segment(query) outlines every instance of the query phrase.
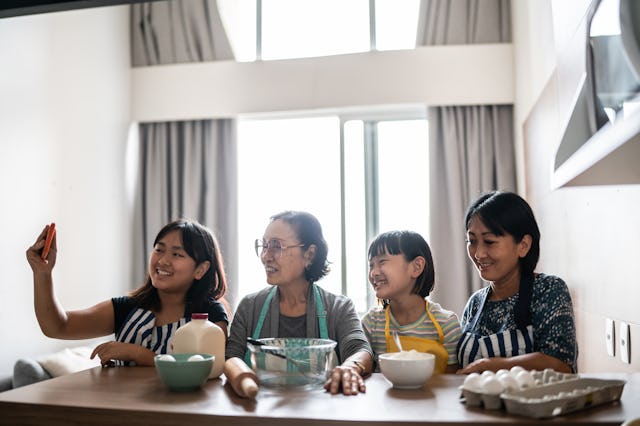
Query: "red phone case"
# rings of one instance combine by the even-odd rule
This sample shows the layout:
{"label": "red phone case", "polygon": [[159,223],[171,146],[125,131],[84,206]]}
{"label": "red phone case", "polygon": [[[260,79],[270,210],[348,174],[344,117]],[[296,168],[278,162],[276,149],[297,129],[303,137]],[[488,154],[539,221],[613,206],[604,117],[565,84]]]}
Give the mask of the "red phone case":
{"label": "red phone case", "polygon": [[42,250],[41,258],[44,260],[48,255],[51,247],[52,241],[56,231],[55,228],[55,223],[51,223],[49,227],[45,241],[45,244]]}

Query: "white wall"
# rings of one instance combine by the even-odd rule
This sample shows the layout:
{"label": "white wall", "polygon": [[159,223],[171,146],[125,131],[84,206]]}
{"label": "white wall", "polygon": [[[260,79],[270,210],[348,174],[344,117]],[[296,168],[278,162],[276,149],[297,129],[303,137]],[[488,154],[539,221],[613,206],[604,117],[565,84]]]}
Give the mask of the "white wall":
{"label": "white wall", "polygon": [[33,283],[25,252],[48,221],[57,222],[59,252],[54,277],[59,299],[66,309],[83,308],[113,296],[123,294],[129,286],[131,224],[125,186],[125,148],[129,124],[130,88],[128,6],[120,6],[0,19],[0,257],[0,343],[0,374],[11,373],[16,358],[45,353],[72,343],[45,338],[38,327],[33,310]]}
{"label": "white wall", "polygon": [[448,105],[511,104],[514,100],[513,48],[511,44],[489,44],[483,45],[432,46],[400,51],[371,52],[314,58],[242,63],[227,61],[134,68],[132,74],[132,118],[136,121],[153,121],[195,119],[207,117],[232,117],[239,114],[397,104]]}

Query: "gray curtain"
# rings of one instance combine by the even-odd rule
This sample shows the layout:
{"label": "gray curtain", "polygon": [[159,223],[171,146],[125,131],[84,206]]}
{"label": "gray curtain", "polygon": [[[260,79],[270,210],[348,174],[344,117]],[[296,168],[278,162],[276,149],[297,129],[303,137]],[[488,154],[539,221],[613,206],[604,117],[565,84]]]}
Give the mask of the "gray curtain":
{"label": "gray curtain", "polygon": [[510,0],[421,0],[417,37],[417,45],[444,45],[486,43],[506,43],[511,42]]}
{"label": "gray curtain", "polygon": [[[482,283],[466,255],[464,216],[468,204],[483,192],[494,189],[516,190],[515,160],[513,142],[513,110],[511,105],[499,106],[479,105],[475,106],[445,106],[428,108],[430,155],[430,244],[435,256],[436,286],[432,297],[448,309],[461,313],[471,293],[481,287]],[[422,0],[417,39],[417,45],[440,45],[486,43],[507,43],[511,41],[510,0]]]}
{"label": "gray curtain", "polygon": [[466,255],[464,215],[468,204],[481,193],[494,189],[516,190],[516,178],[513,143],[512,106],[473,106],[461,107],[448,107],[430,108],[428,113],[430,146],[430,192],[431,196],[430,227],[430,242],[436,261],[436,289],[432,297],[447,308],[460,313],[471,293],[483,286],[481,281]]}
{"label": "gray curtain", "polygon": [[230,60],[234,59],[231,47],[222,23],[215,0],[173,0],[134,4],[130,9],[131,22],[132,66],[144,66],[190,62],[197,62],[217,60]]}
{"label": "gray curtain", "polygon": [[[236,122],[232,118],[139,124],[139,171],[135,205],[134,229],[142,230],[134,239],[142,245],[136,252],[141,258],[133,259],[138,268],[136,272],[140,279],[145,276],[147,257],[157,232],[167,223],[180,217],[187,217],[197,220],[214,231],[220,245],[229,284],[226,297],[232,307],[237,298],[237,288],[234,284],[237,273],[237,179]],[[215,0],[174,0],[144,3],[131,5],[131,28],[132,60],[133,66],[147,66],[177,63],[233,59],[232,51],[220,18]]]}
{"label": "gray curtain", "polygon": [[[187,217],[198,221],[211,229],[216,236],[220,245],[230,285],[226,299],[233,305],[235,297],[233,279],[235,275],[237,251],[237,226],[236,129],[234,120],[210,120],[139,124],[139,203],[139,218],[142,246],[138,252],[145,260],[137,263],[141,268],[145,268],[147,257],[158,231],[167,223],[181,217]],[[145,276],[146,269],[141,269],[140,276]]]}

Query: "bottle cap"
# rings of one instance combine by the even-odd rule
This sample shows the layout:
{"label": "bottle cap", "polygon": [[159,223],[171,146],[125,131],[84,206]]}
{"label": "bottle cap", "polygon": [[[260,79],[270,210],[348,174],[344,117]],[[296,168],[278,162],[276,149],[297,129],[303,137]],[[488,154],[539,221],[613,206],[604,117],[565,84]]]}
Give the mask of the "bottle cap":
{"label": "bottle cap", "polygon": [[208,313],[192,313],[191,315],[191,319],[203,319],[207,320],[208,318]]}

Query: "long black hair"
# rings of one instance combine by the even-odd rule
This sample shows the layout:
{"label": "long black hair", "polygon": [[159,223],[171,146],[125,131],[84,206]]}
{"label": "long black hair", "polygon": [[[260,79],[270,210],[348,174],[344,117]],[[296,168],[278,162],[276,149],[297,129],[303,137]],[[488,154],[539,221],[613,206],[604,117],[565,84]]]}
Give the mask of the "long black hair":
{"label": "long black hair", "polygon": [[465,227],[468,232],[471,219],[477,218],[494,234],[498,236],[511,235],[517,243],[521,241],[525,235],[529,235],[531,239],[531,245],[527,254],[519,259],[520,275],[519,297],[514,309],[515,321],[519,328],[523,328],[530,323],[530,303],[535,269],[540,255],[540,232],[532,209],[524,199],[515,193],[506,191],[492,191],[484,194],[471,203],[467,211],[465,219]]}
{"label": "long black hair", "polygon": [[[196,221],[182,218],[165,225],[160,231],[152,243],[154,247],[161,239],[169,233],[176,230],[180,232],[183,247],[186,252],[195,262],[197,266],[206,261],[210,261],[210,266],[206,273],[199,279],[194,280],[186,295],[186,315],[195,312],[209,312],[209,302],[222,298],[226,292],[227,284],[222,258],[217,240],[210,230]],[[144,285],[143,285],[129,294],[142,308],[158,311],[162,308],[157,289],[153,286],[148,272]]]}

